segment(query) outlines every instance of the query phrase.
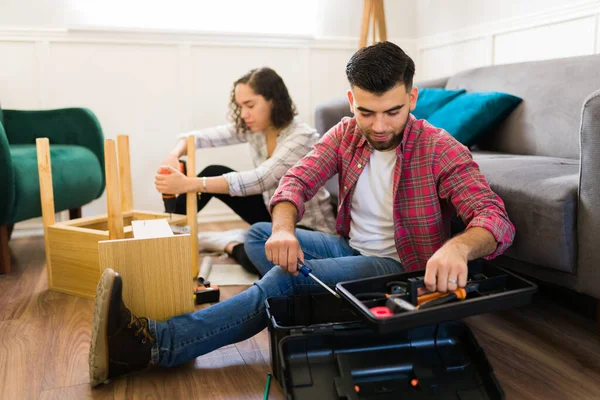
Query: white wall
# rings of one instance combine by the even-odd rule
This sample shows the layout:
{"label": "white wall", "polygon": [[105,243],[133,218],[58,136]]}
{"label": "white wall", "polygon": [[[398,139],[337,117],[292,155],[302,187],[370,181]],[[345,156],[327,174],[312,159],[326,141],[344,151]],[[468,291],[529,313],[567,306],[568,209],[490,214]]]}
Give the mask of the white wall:
{"label": "white wall", "polygon": [[492,0],[419,0],[417,4],[417,64],[420,68],[417,80],[447,76],[465,69],[491,65],[593,54],[599,52],[600,32],[599,25],[600,1],[577,1],[567,2],[555,0],[531,0],[527,1],[509,0],[500,2]]}
{"label": "white wall", "polygon": [[502,1],[492,0],[418,0],[417,4],[418,16],[417,33],[418,37],[424,37],[462,29],[477,25],[488,25],[495,22],[537,13],[564,6],[567,2],[563,0],[506,0]]}
{"label": "white wall", "polygon": [[[47,109],[65,107],[88,107],[97,115],[106,138],[115,138],[119,134],[128,134],[130,138],[135,209],[162,211],[162,200],[153,187],[153,177],[162,159],[175,143],[175,135],[180,132],[226,122],[231,83],[251,68],[267,65],[277,70],[285,81],[297,106],[301,118],[312,124],[314,107],[319,103],[344,94],[347,88],[344,72],[345,63],[357,49],[362,7],[362,0],[331,0],[318,2],[318,21],[314,35],[208,33],[185,29],[132,29],[106,26],[107,20],[96,20],[98,27],[77,18],[72,8],[86,3],[73,0],[3,0],[0,4],[0,52],[3,62],[0,71],[0,88],[2,107],[10,109]],[[412,55],[416,54],[414,16],[416,12],[413,0],[386,3],[388,36]],[[202,149],[197,152],[198,170],[212,163],[221,163],[239,170],[251,168],[247,145],[218,149]],[[227,218],[233,216],[220,202],[214,201],[199,217],[206,219]],[[107,212],[105,196],[82,209],[85,216]],[[413,12],[409,24],[390,23],[397,15]],[[27,222],[16,227],[21,229],[36,225]]]}
{"label": "white wall", "polygon": [[[172,29],[216,32],[216,31],[264,33],[268,31],[274,33],[315,35],[319,37],[356,37],[360,28],[363,0],[220,0],[216,1],[188,0],[172,0],[167,2],[160,0],[3,0],[0,4],[0,26],[55,28],[82,26],[132,28]],[[388,24],[388,36],[396,38],[412,38],[416,36],[416,0],[385,0],[385,6]]]}

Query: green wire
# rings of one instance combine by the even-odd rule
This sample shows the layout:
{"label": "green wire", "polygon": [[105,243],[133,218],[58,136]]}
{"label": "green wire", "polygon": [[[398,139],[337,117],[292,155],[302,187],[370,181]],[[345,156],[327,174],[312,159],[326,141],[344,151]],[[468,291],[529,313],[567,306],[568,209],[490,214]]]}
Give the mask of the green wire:
{"label": "green wire", "polygon": [[265,389],[263,400],[268,400],[270,387],[271,379],[271,375],[270,372],[267,376],[266,384]]}

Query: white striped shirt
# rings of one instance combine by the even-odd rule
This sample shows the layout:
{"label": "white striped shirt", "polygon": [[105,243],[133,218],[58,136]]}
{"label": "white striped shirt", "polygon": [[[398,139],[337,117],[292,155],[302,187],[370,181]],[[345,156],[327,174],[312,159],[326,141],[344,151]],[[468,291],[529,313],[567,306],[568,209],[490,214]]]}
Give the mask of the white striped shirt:
{"label": "white striped shirt", "polygon": [[[254,132],[247,133],[237,132],[234,124],[223,125],[189,132],[179,135],[180,140],[192,135],[195,136],[196,148],[217,147],[242,143],[246,142],[250,144],[251,155],[255,168],[248,171],[226,173],[222,176],[228,181],[230,196],[248,196],[262,193],[265,205],[268,209],[269,202],[275,191],[281,178],[288,170],[310,151],[312,147],[320,138],[317,132],[307,124],[300,121],[296,116],[291,123],[281,131],[276,140],[276,146],[271,157],[267,157],[267,146],[264,132]],[[322,187],[317,193],[306,205],[306,211],[299,224],[309,228],[328,233],[335,233],[335,219],[329,193]]]}

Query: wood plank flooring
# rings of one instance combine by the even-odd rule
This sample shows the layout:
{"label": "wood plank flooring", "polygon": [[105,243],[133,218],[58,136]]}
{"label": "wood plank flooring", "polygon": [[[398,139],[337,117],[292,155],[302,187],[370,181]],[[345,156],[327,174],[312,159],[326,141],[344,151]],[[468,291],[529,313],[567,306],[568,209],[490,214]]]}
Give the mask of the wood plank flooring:
{"label": "wood plank flooring", "polygon": [[[270,371],[268,335],[266,330],[246,341],[227,346],[174,369],[155,369],[115,380],[97,389],[90,389],[87,364],[93,301],[47,290],[43,237],[13,239],[10,244],[16,259],[12,274],[0,277],[0,399],[58,399],[260,399],[263,395],[266,376]],[[467,318],[468,322],[489,359],[508,399],[600,399],[600,341],[594,321],[586,319],[545,297],[538,296],[533,304],[519,309]],[[238,223],[204,225],[205,230],[222,230],[239,227]],[[227,298],[245,289],[245,287],[222,287],[222,298]],[[284,399],[283,392],[273,380],[270,399]]]}

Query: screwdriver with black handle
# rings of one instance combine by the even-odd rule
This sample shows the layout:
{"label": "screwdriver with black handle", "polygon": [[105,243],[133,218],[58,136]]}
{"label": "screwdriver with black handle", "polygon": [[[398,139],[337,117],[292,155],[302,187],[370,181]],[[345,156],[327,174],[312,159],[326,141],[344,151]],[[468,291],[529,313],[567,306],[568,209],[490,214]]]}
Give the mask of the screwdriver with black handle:
{"label": "screwdriver with black handle", "polygon": [[299,260],[298,259],[298,264],[297,269],[300,273],[306,277],[310,277],[318,283],[327,290],[333,295],[338,298],[340,298],[339,294],[335,292],[325,284],[322,281],[312,274],[312,269],[311,269],[305,265]]}

